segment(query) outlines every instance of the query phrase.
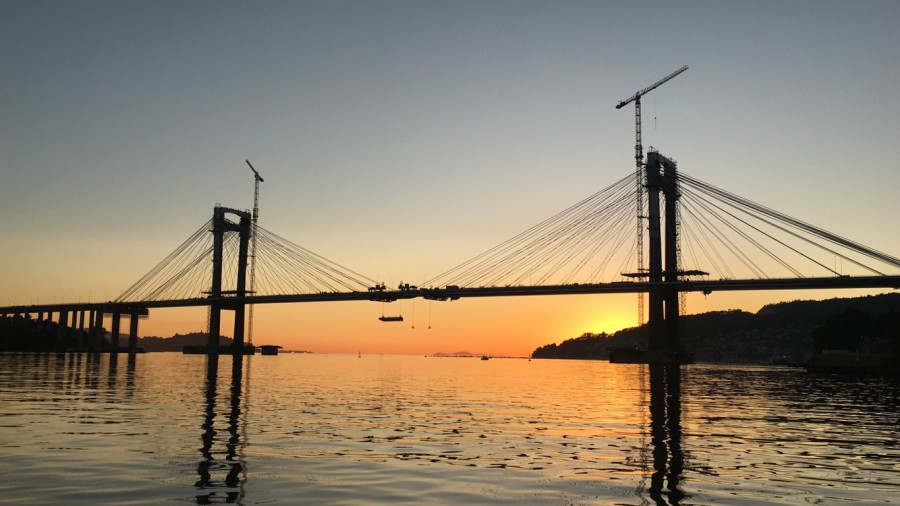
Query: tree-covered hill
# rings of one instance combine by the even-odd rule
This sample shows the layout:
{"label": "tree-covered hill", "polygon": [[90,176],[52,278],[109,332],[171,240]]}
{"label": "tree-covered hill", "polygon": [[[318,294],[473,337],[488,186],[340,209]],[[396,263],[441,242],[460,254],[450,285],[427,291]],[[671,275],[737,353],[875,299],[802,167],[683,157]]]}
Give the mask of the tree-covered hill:
{"label": "tree-covered hill", "polygon": [[[820,301],[794,301],[766,305],[755,314],[737,310],[724,311],[682,316],[681,321],[682,346],[698,361],[736,363],[771,363],[772,359],[804,360],[823,348],[873,346],[889,347],[900,338],[900,293],[851,298],[839,298]],[[621,330],[612,334],[587,334],[555,344],[549,344],[538,348],[532,353],[532,358],[608,359],[610,349],[647,349],[646,326]]]}

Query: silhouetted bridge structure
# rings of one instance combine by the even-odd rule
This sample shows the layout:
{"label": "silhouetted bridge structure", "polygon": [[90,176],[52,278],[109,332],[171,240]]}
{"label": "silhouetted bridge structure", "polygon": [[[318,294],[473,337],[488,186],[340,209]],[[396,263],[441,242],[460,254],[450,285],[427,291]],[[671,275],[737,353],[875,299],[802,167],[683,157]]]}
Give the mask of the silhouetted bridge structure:
{"label": "silhouetted bridge structure", "polygon": [[[469,260],[417,286],[402,283],[396,290],[325,258],[255,225],[249,212],[216,206],[212,217],[173,252],[114,301],[2,307],[0,315],[22,319],[43,326],[55,316],[60,337],[73,332],[78,336],[77,349],[100,349],[105,315],[111,316],[110,349],[118,352],[122,317],[130,319],[128,350],[134,351],[139,319],[155,308],[208,307],[209,353],[218,353],[222,311],[234,312],[234,349],[243,350],[246,306],[253,304],[358,301],[388,302],[416,298],[442,301],[476,297],[636,293],[649,295],[648,327],[650,351],[661,358],[680,354],[678,325],[684,293],[759,290],[900,288],[900,259],[826,231],[679,172],[675,162],[651,150],[640,183],[648,198],[635,199],[632,174],[548,219]],[[633,220],[647,220],[648,255],[638,255]],[[648,258],[647,265],[636,265],[636,258]],[[251,251],[251,238],[258,242],[259,250]],[[248,265],[254,265],[248,282]],[[635,202],[647,202],[640,210]]]}

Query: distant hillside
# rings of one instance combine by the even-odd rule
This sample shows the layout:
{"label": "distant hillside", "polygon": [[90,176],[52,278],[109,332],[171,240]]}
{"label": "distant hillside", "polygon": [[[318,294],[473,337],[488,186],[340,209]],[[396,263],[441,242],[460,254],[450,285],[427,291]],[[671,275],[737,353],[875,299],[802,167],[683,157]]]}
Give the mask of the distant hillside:
{"label": "distant hillside", "polygon": [[[60,337],[57,323],[51,322],[37,322],[19,317],[0,318],[0,351],[39,352],[62,352],[78,348],[78,338],[71,331]],[[203,332],[195,332],[182,335],[178,334],[169,338],[155,337],[138,337],[137,346],[145,351],[152,352],[182,352],[184,346],[191,345],[207,345],[207,334]],[[226,337],[220,337],[220,346],[230,346],[233,339]],[[120,334],[119,347],[127,345],[128,339],[127,334]],[[104,337],[101,349],[108,349],[108,337]],[[87,338],[83,336],[82,341],[86,342]]]}
{"label": "distant hillside", "polygon": [[[193,332],[186,334],[176,334],[172,337],[166,338],[152,336],[148,337],[138,338],[137,346],[147,352],[182,352],[184,347],[190,345],[207,345],[208,334],[204,332]],[[220,337],[219,346],[230,346],[233,340],[227,337]]]}
{"label": "distant hillside", "polygon": [[[853,312],[873,316],[867,328],[881,336],[893,333],[890,338],[900,339],[900,327],[892,326],[894,321],[900,321],[900,294],[893,293],[884,295],[816,301],[795,301],[766,305],[755,314],[737,310],[715,312],[683,316],[681,320],[682,347],[694,354],[696,361],[736,363],[770,363],[773,358],[787,358],[798,361],[806,359],[815,352],[814,333],[817,329],[821,340],[824,331],[819,330],[829,323],[829,328],[847,327],[848,323],[859,326],[866,319]],[[647,349],[646,326],[618,331],[612,335],[587,333],[579,337],[537,348],[532,354],[533,358],[606,359],[611,349],[624,348]]]}
{"label": "distant hillside", "polygon": [[21,352],[61,352],[73,348],[77,345],[77,337],[69,333],[60,336],[57,323],[48,321],[42,322],[16,315],[14,316],[0,317],[0,352],[10,351]]}

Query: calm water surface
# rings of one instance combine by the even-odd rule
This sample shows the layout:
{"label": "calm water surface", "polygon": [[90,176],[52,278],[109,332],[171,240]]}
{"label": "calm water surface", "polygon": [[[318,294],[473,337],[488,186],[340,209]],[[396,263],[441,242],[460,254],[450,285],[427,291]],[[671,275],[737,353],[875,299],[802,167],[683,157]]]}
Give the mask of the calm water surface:
{"label": "calm water surface", "polygon": [[588,361],[308,355],[254,356],[239,361],[173,354],[127,356],[6,354],[0,362],[0,504],[159,504],[163,503],[318,504],[900,504],[900,384],[897,380],[810,375],[793,369],[694,365],[668,369]]}

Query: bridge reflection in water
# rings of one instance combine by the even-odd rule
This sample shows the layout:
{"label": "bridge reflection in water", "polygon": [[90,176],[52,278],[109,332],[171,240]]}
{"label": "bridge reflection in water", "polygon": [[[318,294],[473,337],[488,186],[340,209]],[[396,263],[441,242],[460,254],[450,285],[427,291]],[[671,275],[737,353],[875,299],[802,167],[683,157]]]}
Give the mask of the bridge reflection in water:
{"label": "bridge reflection in water", "polygon": [[603,362],[446,359],[411,357],[303,356],[219,358],[156,353],[136,354],[0,354],[2,503],[83,504],[190,502],[196,504],[289,502],[448,504],[501,504],[546,502],[656,504],[729,503],[814,502],[822,498],[839,502],[876,503],[897,494],[900,451],[896,444],[900,383],[895,378],[818,375],[787,368],[705,365],[674,366],[610,365]]}
{"label": "bridge reflection in water", "polygon": [[[198,493],[194,498],[197,504],[240,504],[246,500],[246,485],[248,477],[248,465],[244,451],[248,444],[246,418],[249,407],[245,382],[249,382],[249,366],[253,358],[238,356],[208,356],[206,360],[206,375],[200,452],[201,458],[197,463],[197,479],[194,485]],[[681,366],[677,364],[649,364],[644,372],[649,378],[649,388],[643,392],[649,399],[649,426],[642,427],[651,439],[642,451],[643,455],[652,454],[652,464],[642,458],[642,469],[649,480],[649,488],[644,480],[637,487],[643,504],[678,505],[687,496],[680,488],[684,466],[684,454],[682,448],[681,403]],[[225,368],[220,381],[220,365],[227,365],[230,360],[230,379]],[[227,396],[219,389],[228,384]],[[129,360],[129,371],[133,371],[133,361]],[[116,363],[113,354],[110,367]]]}
{"label": "bridge reflection in water", "polygon": [[650,386],[650,431],[653,460],[653,471],[650,478],[649,496],[657,504],[678,505],[685,495],[679,488],[684,465],[684,454],[682,448],[681,407],[681,369],[679,365],[649,364]]}
{"label": "bridge reflection in water", "polygon": [[[245,357],[238,355],[231,357],[223,357],[222,361],[231,360],[230,390],[227,404],[219,399],[218,392],[219,358],[215,356],[207,356],[204,419],[202,425],[201,446],[200,451],[202,459],[197,464],[198,478],[194,486],[203,493],[196,496],[196,504],[241,503],[245,496],[245,487],[247,466],[242,450],[247,444],[246,431],[242,425],[242,400]],[[221,410],[224,415],[227,436],[219,436],[223,429],[216,430],[216,419]],[[249,377],[249,358],[247,358],[248,373]]]}

